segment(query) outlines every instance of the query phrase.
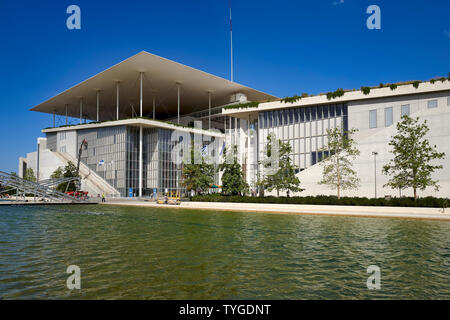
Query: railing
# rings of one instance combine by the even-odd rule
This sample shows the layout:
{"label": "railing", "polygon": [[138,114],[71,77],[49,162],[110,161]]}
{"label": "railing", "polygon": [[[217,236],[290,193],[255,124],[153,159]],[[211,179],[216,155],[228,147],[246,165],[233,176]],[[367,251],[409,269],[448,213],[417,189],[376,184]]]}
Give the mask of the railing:
{"label": "railing", "polygon": [[25,194],[32,194],[33,196],[43,198],[51,201],[83,203],[88,201],[81,199],[77,198],[58,191],[51,187],[59,184],[63,182],[79,181],[79,178],[70,178],[52,179],[44,180],[40,183],[38,183],[26,180],[14,175],[1,171],[0,172],[0,184],[5,187],[5,186],[10,188],[15,189]]}

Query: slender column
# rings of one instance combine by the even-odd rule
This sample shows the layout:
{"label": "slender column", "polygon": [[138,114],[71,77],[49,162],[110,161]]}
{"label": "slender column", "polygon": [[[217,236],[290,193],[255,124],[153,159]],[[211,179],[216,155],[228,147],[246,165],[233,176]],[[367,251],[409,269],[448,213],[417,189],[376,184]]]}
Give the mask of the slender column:
{"label": "slender column", "polygon": [[141,72],[140,75],[140,117],[144,116],[143,115],[143,72]]}
{"label": "slender column", "polygon": [[143,129],[141,125],[139,128],[139,197],[142,197],[143,179]]}
{"label": "slender column", "polygon": [[36,172],[36,182],[39,183],[40,167],[40,141],[38,137],[37,142],[37,163]]}
{"label": "slender column", "polygon": [[82,115],[83,103],[83,99],[81,96],[80,101],[80,114],[79,121],[80,119],[80,124],[82,124]]}
{"label": "slender column", "polygon": [[180,85],[181,84],[177,83],[177,99],[178,111],[177,122],[179,125],[180,121]]}
{"label": "slender column", "polygon": [[211,91],[208,91],[209,109],[208,127],[208,129],[211,129]]}
{"label": "slender column", "polygon": [[99,122],[99,109],[100,105],[99,107],[100,101],[100,90],[97,90],[97,97],[96,95],[97,101],[97,114],[96,121]]}
{"label": "slender column", "polygon": [[116,115],[117,113],[116,117],[116,120],[119,120],[119,86],[120,82],[118,80],[116,83]]}
{"label": "slender column", "polygon": [[155,120],[155,97],[153,94],[153,120]]}
{"label": "slender column", "polygon": [[66,103],[65,108],[65,125],[68,125],[68,106]]}

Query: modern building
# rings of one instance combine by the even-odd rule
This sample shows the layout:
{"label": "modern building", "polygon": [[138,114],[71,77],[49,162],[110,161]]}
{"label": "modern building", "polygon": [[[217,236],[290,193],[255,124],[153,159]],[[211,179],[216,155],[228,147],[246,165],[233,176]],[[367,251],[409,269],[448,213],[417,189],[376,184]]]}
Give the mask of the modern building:
{"label": "modern building", "polygon": [[[81,144],[86,139],[87,145],[82,147],[80,172],[82,179],[82,187],[92,194],[106,193],[117,196],[147,196],[157,193],[180,190],[181,162],[173,159],[175,150],[188,150],[190,141],[195,141],[204,151],[208,144],[213,157],[218,158],[225,136],[225,121],[221,107],[248,101],[268,101],[278,99],[270,95],[146,52],[141,52],[46,101],[30,110],[52,114],[53,126],[42,130],[46,138],[40,138],[38,151],[29,153],[26,158],[19,158],[19,175],[23,176],[27,167],[32,168],[40,180],[47,179],[56,168],[64,166],[71,160],[76,165]],[[219,184],[220,178],[217,173],[214,183]]]}
{"label": "modern building", "polygon": [[[202,151],[206,149],[217,162],[224,146],[237,145],[239,158],[247,181],[254,190],[257,174],[263,169],[258,164],[262,157],[268,134],[273,133],[280,139],[292,145],[291,159],[297,167],[301,185],[305,190],[301,195],[332,194],[336,192],[318,184],[322,176],[322,168],[319,164],[326,153],[320,150],[327,142],[326,129],[338,126],[347,129],[358,128],[355,138],[361,153],[354,165],[361,182],[360,189],[344,192],[344,195],[379,197],[387,195],[398,196],[400,191],[382,187],[388,181],[380,169],[393,157],[387,144],[396,131],[396,124],[404,114],[426,120],[430,128],[428,137],[433,145],[446,154],[445,160],[437,161],[445,167],[436,173],[441,188],[439,192],[427,188],[421,195],[450,196],[450,168],[448,164],[450,131],[450,81],[446,78],[438,81],[422,82],[417,87],[410,83],[401,84],[394,90],[389,87],[372,88],[368,94],[358,90],[345,92],[343,96],[335,98],[319,95],[301,98],[294,102],[285,102],[276,97],[148,53],[142,52],[36,106],[30,110],[52,114],[53,126],[42,130],[46,138],[40,138],[38,152],[29,153],[26,158],[19,158],[19,176],[23,175],[27,167],[32,167],[40,179],[47,179],[56,168],[76,159],[81,142],[87,140],[87,148],[82,151],[80,172],[86,189],[94,194],[103,192],[118,196],[143,196],[175,190],[183,190],[180,186],[181,167],[179,161],[174,161],[174,154],[188,148],[189,140],[197,141]],[[411,196],[412,190],[404,190],[403,195]],[[220,185],[220,175],[216,174],[215,183]]]}
{"label": "modern building", "polygon": [[[274,133],[280,140],[291,143],[292,149],[291,160],[299,168],[298,176],[305,191],[300,195],[324,195],[337,193],[318,183],[322,177],[323,170],[319,163],[324,156],[323,146],[327,144],[327,130],[340,126],[346,130],[353,128],[358,130],[354,137],[360,151],[360,155],[353,164],[362,185],[356,190],[343,191],[343,195],[352,196],[380,197],[387,196],[412,196],[412,190],[393,190],[384,186],[389,178],[382,174],[382,167],[393,157],[389,144],[390,139],[396,132],[396,124],[404,114],[426,120],[430,130],[427,137],[432,145],[436,145],[439,152],[445,152],[445,158],[434,163],[443,165],[443,169],[435,172],[434,178],[439,180],[440,190],[436,193],[432,187],[420,192],[420,196],[435,196],[450,197],[450,128],[448,124],[450,120],[450,80],[446,77],[439,80],[419,83],[417,88],[411,83],[400,84],[394,90],[389,87],[373,88],[366,94],[359,90],[345,92],[344,96],[328,99],[326,94],[302,98],[293,103],[278,101],[255,104],[248,107],[224,108],[223,115],[232,119],[229,140],[238,144],[243,163],[247,163],[248,181],[252,186],[256,180],[258,169],[258,162],[261,158],[269,133]],[[253,134],[249,128],[253,129],[258,134]]]}

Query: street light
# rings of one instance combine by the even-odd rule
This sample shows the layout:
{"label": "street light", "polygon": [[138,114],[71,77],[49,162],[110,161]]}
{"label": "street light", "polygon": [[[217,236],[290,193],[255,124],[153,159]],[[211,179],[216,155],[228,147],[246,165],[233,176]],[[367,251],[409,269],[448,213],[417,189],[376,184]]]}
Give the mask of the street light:
{"label": "street light", "polygon": [[377,183],[376,176],[377,178],[376,171],[376,157],[378,154],[378,152],[374,151],[375,152],[372,152],[373,157],[374,155],[374,182],[375,200],[377,197]]}

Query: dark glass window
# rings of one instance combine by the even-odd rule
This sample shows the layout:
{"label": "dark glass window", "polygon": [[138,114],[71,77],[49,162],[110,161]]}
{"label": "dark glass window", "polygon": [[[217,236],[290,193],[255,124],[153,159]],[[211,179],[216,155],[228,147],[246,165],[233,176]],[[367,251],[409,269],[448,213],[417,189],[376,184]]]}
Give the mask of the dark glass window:
{"label": "dark glass window", "polygon": [[318,162],[322,161],[323,154],[322,151],[318,151]]}
{"label": "dark glass window", "polygon": [[343,126],[344,132],[348,132],[348,116],[345,115],[343,118]]}
{"label": "dark glass window", "polygon": [[322,106],[318,106],[317,109],[317,118],[318,120],[322,119],[322,111],[323,107]]}
{"label": "dark glass window", "polygon": [[291,125],[294,121],[294,111],[295,110],[291,109],[289,111],[289,122]]}
{"label": "dark glass window", "polygon": [[317,107],[311,107],[311,120],[316,120],[317,116]]}
{"label": "dark glass window", "polygon": [[305,110],[304,108],[300,108],[299,110],[300,114],[300,122],[304,122],[305,120]]}
{"label": "dark glass window", "polygon": [[269,128],[272,128],[273,127],[272,123],[273,113],[271,110],[269,113]]}
{"label": "dark glass window", "polygon": [[264,123],[263,128],[268,128],[268,112],[264,112]]}
{"label": "dark glass window", "polygon": [[336,106],[336,116],[341,116],[342,110],[342,106],[343,105],[339,104],[337,105]]}
{"label": "dark glass window", "polygon": [[274,127],[278,126],[278,118],[279,114],[278,110],[274,112]]}
{"label": "dark glass window", "polygon": [[330,105],[329,108],[329,114],[330,118],[336,117],[335,116],[335,111],[336,105]]}
{"label": "dark glass window", "polygon": [[311,119],[311,110],[310,112],[311,108],[310,107],[306,107],[305,110],[305,117],[306,121],[310,121]]}
{"label": "dark glass window", "polygon": [[349,105],[345,104],[343,106],[343,115],[346,116],[348,115],[348,106]]}
{"label": "dark glass window", "polygon": [[295,123],[298,123],[299,121],[299,110],[297,107],[295,110],[294,108],[294,113]]}
{"label": "dark glass window", "polygon": [[312,165],[316,164],[317,161],[316,156],[316,152],[312,152],[311,155],[311,163]]}
{"label": "dark glass window", "polygon": [[323,106],[322,111],[323,109],[323,118],[325,119],[329,118],[328,117],[329,106]]}

